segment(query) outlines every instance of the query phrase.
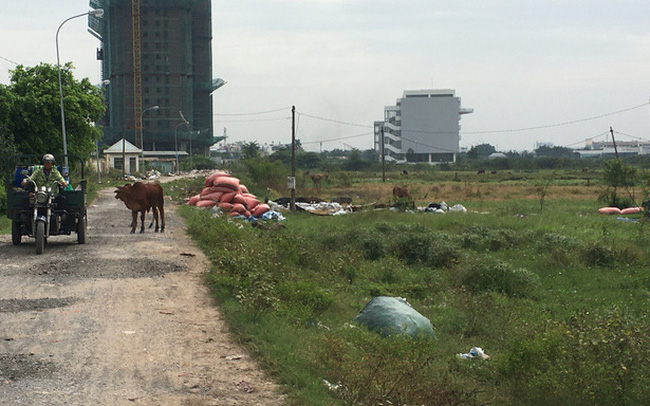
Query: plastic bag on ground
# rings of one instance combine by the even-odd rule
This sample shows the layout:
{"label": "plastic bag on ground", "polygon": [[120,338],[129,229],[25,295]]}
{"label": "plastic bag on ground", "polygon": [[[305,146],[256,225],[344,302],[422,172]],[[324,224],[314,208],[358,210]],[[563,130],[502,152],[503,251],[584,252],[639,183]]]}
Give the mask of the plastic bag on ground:
{"label": "plastic bag on ground", "polygon": [[354,321],[366,326],[370,331],[375,331],[385,336],[399,334],[405,334],[413,337],[418,336],[425,336],[434,337],[435,335],[432,324],[429,320],[414,309],[411,306],[405,299],[401,298],[383,296],[379,296],[372,299],[355,318]]}

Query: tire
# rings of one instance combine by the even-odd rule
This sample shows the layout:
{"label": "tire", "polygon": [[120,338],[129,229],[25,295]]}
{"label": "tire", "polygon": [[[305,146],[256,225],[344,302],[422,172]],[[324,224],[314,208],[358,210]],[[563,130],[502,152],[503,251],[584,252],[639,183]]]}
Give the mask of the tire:
{"label": "tire", "polygon": [[21,243],[22,233],[21,224],[16,220],[12,220],[12,239],[13,245],[20,245]]}
{"label": "tire", "polygon": [[36,233],[35,237],[36,241],[36,253],[38,254],[42,254],[44,250],[45,242],[45,223],[42,221],[38,221],[36,225]]}
{"label": "tire", "polygon": [[86,217],[86,213],[84,212],[82,216],[78,221],[77,226],[77,240],[79,244],[85,244],[86,240],[86,234],[87,226]]}

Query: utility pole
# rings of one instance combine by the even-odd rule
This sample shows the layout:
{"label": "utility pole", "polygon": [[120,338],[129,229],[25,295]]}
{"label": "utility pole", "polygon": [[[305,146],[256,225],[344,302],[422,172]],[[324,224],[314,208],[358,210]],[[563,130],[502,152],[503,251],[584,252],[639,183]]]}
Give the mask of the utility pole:
{"label": "utility pole", "polygon": [[381,150],[382,171],[382,182],[386,182],[385,171],[385,143],[384,132],[384,128],[383,123],[380,129],[381,138],[380,136],[381,142],[381,146],[380,150]]}
{"label": "utility pole", "polygon": [[617,159],[619,158],[616,144],[614,136],[614,133],[612,127],[610,127],[610,131],[612,138],[613,144],[615,151],[615,155]]}
{"label": "utility pole", "polygon": [[122,160],[123,158],[122,165],[122,179],[125,179],[126,156],[125,151],[125,128],[123,128],[123,134],[122,132],[123,137],[122,142]]}
{"label": "utility pole", "polygon": [[290,208],[293,213],[296,209],[295,202],[295,188],[296,184],[295,179],[295,156],[296,152],[295,141],[295,106],[292,106],[292,144],[291,167],[291,177],[290,181],[291,191],[291,199]]}

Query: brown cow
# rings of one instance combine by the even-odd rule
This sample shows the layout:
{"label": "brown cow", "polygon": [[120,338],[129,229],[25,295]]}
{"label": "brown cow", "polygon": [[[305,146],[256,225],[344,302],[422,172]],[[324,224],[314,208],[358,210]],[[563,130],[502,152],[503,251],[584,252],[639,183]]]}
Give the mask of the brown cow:
{"label": "brown cow", "polygon": [[393,188],[393,197],[396,199],[402,198],[406,198],[411,199],[411,197],[409,193],[408,188],[404,187],[397,187],[397,186]]}
{"label": "brown cow", "polygon": [[329,177],[328,173],[319,173],[310,175],[315,189],[320,190],[322,181],[324,180],[328,180]]}
{"label": "brown cow", "polygon": [[137,213],[141,212],[141,229],[140,233],[144,233],[144,221],[145,213],[152,209],[153,213],[153,218],[149,226],[151,228],[155,219],[156,225],[155,230],[157,233],[159,229],[158,220],[158,213],[160,213],[161,223],[160,232],[164,232],[165,224],[163,191],[161,185],[154,183],[147,183],[135,182],[133,185],[129,184],[119,187],[114,191],[116,194],[115,198],[123,201],[127,207],[132,210],[132,214],[131,233],[134,233],[137,226]]}

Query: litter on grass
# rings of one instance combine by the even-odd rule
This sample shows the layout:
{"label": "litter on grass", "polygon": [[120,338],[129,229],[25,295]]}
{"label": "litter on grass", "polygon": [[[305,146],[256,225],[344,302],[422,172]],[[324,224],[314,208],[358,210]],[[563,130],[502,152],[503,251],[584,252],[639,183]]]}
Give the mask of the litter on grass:
{"label": "litter on grass", "polygon": [[459,359],[460,358],[467,359],[480,358],[484,360],[491,358],[489,357],[491,356],[487,355],[481,347],[474,347],[467,353],[458,354]]}

